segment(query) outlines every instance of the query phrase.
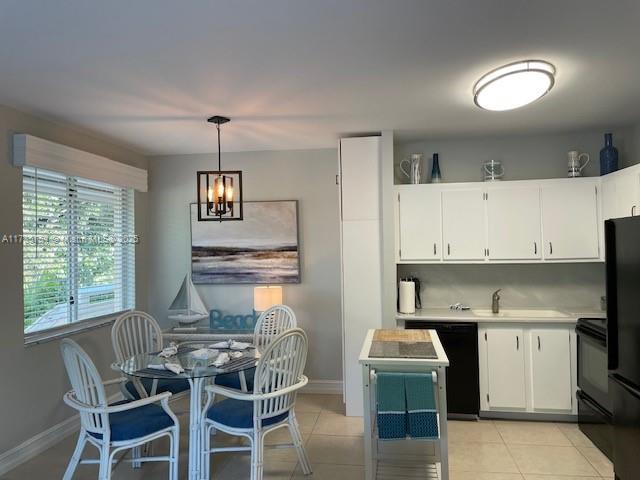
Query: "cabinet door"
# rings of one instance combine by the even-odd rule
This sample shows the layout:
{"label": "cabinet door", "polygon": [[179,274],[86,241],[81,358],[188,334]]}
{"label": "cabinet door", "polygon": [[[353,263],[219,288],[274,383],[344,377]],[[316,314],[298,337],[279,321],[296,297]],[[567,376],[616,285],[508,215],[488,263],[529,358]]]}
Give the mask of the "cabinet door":
{"label": "cabinet door", "polygon": [[340,169],[341,191],[341,205],[342,219],[346,221],[351,220],[368,220],[379,219],[379,187],[380,137],[355,137],[340,139]]}
{"label": "cabinet door", "polygon": [[399,220],[400,260],[440,260],[442,253],[441,244],[442,222],[440,189],[429,186],[407,186],[399,190]]}
{"label": "cabinet door", "polygon": [[623,171],[614,179],[615,195],[615,203],[614,216],[608,218],[623,218],[638,215],[638,201],[640,182],[638,173],[634,171],[630,172]]}
{"label": "cabinet door", "polygon": [[489,405],[492,410],[511,409],[526,409],[525,373],[525,362],[523,336],[523,330],[518,328],[492,328],[486,329],[487,339],[487,368]]}
{"label": "cabinet door", "polygon": [[572,410],[571,371],[571,353],[570,334],[569,330],[560,328],[550,329],[532,329],[530,333],[531,337],[531,365],[532,387],[532,403],[534,410]]}
{"label": "cabinet door", "polygon": [[614,174],[603,177],[602,184],[603,206],[603,219],[620,218],[628,217],[638,215],[638,202],[640,194],[640,175],[634,171],[631,172],[621,171]]}
{"label": "cabinet door", "polygon": [[457,190],[443,190],[442,195],[443,239],[443,259],[448,260],[484,260],[486,244],[484,192],[482,188],[470,188]]}
{"label": "cabinet door", "polygon": [[595,182],[569,180],[569,181],[543,185],[541,191],[542,201],[543,237],[545,258],[549,260],[578,259],[599,259],[598,207],[597,202],[597,187]]}
{"label": "cabinet door", "polygon": [[636,173],[635,175],[634,173],[635,193],[635,202],[634,206],[632,210],[632,216],[636,216],[640,215],[640,173]]}
{"label": "cabinet door", "polygon": [[541,259],[541,220],[540,189],[536,186],[490,186],[487,195],[488,239],[489,259],[494,260],[518,260]]}
{"label": "cabinet door", "polygon": [[618,207],[616,177],[605,176],[602,180],[602,214],[603,220],[618,218]]}

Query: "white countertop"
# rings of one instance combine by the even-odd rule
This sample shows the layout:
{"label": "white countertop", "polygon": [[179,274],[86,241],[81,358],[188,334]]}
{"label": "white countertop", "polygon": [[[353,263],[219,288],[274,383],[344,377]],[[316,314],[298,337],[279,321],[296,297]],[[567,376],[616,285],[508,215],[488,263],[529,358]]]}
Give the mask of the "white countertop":
{"label": "white countertop", "polygon": [[[422,320],[433,321],[464,322],[491,323],[551,323],[568,324],[575,323],[578,318],[589,317],[602,318],[606,317],[606,312],[595,308],[575,308],[551,307],[543,309],[545,310],[556,310],[561,312],[567,316],[563,317],[535,316],[535,308],[526,308],[532,314],[525,316],[510,316],[501,314],[493,316],[481,316],[474,314],[473,309],[464,311],[454,310],[444,307],[435,307],[433,308],[425,308],[417,310],[414,314],[408,314],[396,313],[396,319],[399,324],[406,322]],[[504,310],[518,310],[514,308],[507,308]]]}

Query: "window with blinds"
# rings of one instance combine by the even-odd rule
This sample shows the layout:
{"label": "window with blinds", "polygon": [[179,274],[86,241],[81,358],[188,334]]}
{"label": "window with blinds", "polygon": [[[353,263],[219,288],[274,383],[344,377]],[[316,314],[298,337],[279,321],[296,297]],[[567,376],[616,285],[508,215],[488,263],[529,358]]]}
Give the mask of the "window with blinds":
{"label": "window with blinds", "polygon": [[137,238],[134,232],[134,190],[26,166],[23,170],[23,261],[24,319],[24,333],[40,331],[111,314],[133,308],[135,304],[135,246]]}

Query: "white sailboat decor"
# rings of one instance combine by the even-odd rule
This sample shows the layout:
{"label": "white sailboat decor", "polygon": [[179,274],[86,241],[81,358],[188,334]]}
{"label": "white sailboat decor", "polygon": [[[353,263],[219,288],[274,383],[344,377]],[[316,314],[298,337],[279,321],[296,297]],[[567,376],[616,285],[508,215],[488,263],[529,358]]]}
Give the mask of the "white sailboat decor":
{"label": "white sailboat decor", "polygon": [[170,315],[167,317],[172,320],[176,320],[181,324],[190,324],[195,323],[209,316],[208,310],[204,304],[193,283],[189,274],[184,278],[181,286],[174,300],[169,308]]}

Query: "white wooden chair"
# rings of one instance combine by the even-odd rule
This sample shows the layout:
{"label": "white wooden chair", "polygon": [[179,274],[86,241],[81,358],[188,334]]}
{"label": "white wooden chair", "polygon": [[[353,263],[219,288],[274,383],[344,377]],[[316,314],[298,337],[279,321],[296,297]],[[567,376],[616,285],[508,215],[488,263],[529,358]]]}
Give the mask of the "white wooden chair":
{"label": "white wooden chair", "polygon": [[[256,369],[254,389],[252,395],[216,385],[206,387],[207,397],[202,424],[204,439],[203,460],[205,478],[209,479],[211,455],[218,452],[239,451],[251,451],[251,480],[261,480],[263,473],[265,436],[280,428],[287,427],[292,437],[292,444],[271,446],[277,448],[295,448],[304,474],[307,475],[312,473],[310,464],[304,448],[294,410],[297,391],[308,383],[308,379],[303,373],[307,357],[308,343],[306,335],[302,329],[296,328],[282,333],[266,348],[258,362]],[[217,429],[232,435],[246,437],[249,441],[251,446],[239,446],[211,448],[211,434]],[[214,394],[221,394],[228,398],[214,404]]]}
{"label": "white wooden chair", "polygon": [[[156,461],[166,461],[170,463],[169,480],[178,480],[179,436],[179,421],[169,407],[168,402],[171,393],[167,392],[134,401],[123,401],[108,405],[105,386],[121,384],[124,378],[103,382],[94,364],[85,351],[76,342],[65,338],[61,343],[61,351],[72,388],[64,397],[65,403],[80,412],[81,426],[77,444],[62,480],[71,480],[79,463],[99,463],[99,480],[110,480],[115,455],[121,451],[134,448],[161,437],[168,436],[170,440],[170,453],[166,456],[137,458],[137,462]],[[99,460],[81,460],[82,453],[87,443],[97,447],[100,455]]]}
{"label": "white wooden chair", "polygon": [[[160,351],[163,347],[162,331],[156,320],[150,315],[141,311],[129,311],[118,317],[113,326],[111,333],[113,348],[117,362],[121,363],[135,355]],[[178,380],[168,379],[156,380],[142,379],[137,382],[145,391],[147,395],[154,395],[158,393],[167,391],[173,394],[178,394],[189,390],[188,380]],[[122,382],[122,392],[125,397],[132,400],[140,398],[140,394],[133,381]]]}
{"label": "white wooden chair", "polygon": [[[253,343],[256,348],[261,352],[279,335],[288,330],[297,327],[297,322],[295,314],[291,308],[285,305],[274,305],[263,312],[257,320],[254,330]],[[255,370],[250,370],[246,372],[232,373],[215,377],[214,384],[246,392],[253,391],[254,378]]]}

